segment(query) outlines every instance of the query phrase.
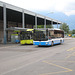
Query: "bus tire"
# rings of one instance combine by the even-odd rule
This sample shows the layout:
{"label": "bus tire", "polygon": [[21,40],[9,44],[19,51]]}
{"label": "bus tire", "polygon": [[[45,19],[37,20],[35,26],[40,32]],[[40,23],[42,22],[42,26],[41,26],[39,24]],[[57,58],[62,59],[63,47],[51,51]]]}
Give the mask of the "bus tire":
{"label": "bus tire", "polygon": [[55,45],[54,44],[54,42],[52,40],[51,46]]}
{"label": "bus tire", "polygon": [[38,47],[41,47],[41,45],[38,45]]}

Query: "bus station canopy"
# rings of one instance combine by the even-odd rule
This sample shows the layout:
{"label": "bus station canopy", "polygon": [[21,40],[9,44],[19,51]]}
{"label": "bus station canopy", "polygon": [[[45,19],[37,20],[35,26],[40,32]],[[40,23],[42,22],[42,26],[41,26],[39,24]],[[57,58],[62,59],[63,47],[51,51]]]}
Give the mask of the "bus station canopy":
{"label": "bus station canopy", "polygon": [[12,30],[13,31],[17,30],[18,32],[18,30],[21,31],[25,31],[29,28],[25,28],[15,27],[9,27],[11,28],[6,28],[6,31],[10,30],[8,31]]}
{"label": "bus station canopy", "polygon": [[[25,17],[24,21],[24,25],[27,25],[27,24],[31,25],[35,25],[35,15],[37,18],[37,25],[44,25],[44,18],[46,18],[46,25],[51,25],[51,22],[53,22],[53,24],[58,24],[56,23],[61,24],[63,23],[59,21],[46,16],[41,15],[28,10],[18,7],[14,6],[15,5],[8,4],[0,1],[0,20],[3,20],[3,12],[4,14],[3,9],[5,3],[6,8],[6,19],[8,23],[8,21],[15,22],[22,23],[22,15],[24,11],[24,19]],[[26,27],[27,26],[25,26],[25,27]]]}

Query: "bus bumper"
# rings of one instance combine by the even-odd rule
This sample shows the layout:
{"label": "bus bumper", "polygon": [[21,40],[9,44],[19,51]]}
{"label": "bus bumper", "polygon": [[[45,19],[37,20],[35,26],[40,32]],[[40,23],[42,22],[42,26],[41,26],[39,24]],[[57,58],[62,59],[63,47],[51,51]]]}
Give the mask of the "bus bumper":
{"label": "bus bumper", "polygon": [[22,40],[21,39],[20,44],[33,44],[33,40]]}
{"label": "bus bumper", "polygon": [[33,41],[33,45],[36,45],[47,46],[51,45],[51,41],[49,42],[47,41],[45,42]]}

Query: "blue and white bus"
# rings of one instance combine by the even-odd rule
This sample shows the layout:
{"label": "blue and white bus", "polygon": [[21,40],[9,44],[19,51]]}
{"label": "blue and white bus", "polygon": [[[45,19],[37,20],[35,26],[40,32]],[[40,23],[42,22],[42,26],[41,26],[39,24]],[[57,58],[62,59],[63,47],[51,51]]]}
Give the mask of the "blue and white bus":
{"label": "blue and white bus", "polygon": [[34,29],[33,39],[34,41],[33,40],[33,45],[44,46],[52,46],[56,44],[60,44],[64,42],[64,38],[63,40],[64,36],[64,31],[60,29],[48,28],[46,29]]}

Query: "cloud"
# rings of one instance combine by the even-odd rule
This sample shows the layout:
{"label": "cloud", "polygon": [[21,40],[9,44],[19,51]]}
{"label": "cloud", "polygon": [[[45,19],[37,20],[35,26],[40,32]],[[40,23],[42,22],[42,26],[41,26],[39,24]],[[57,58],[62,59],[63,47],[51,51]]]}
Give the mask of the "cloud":
{"label": "cloud", "polygon": [[67,16],[74,15],[75,15],[75,10],[70,10],[72,11],[68,11],[64,12]]}
{"label": "cloud", "polygon": [[57,12],[62,12],[66,14],[67,16],[74,15],[75,15],[74,12],[75,14],[75,0],[2,0],[2,1],[15,5],[29,10],[34,11],[50,11],[48,12],[52,11]]}

